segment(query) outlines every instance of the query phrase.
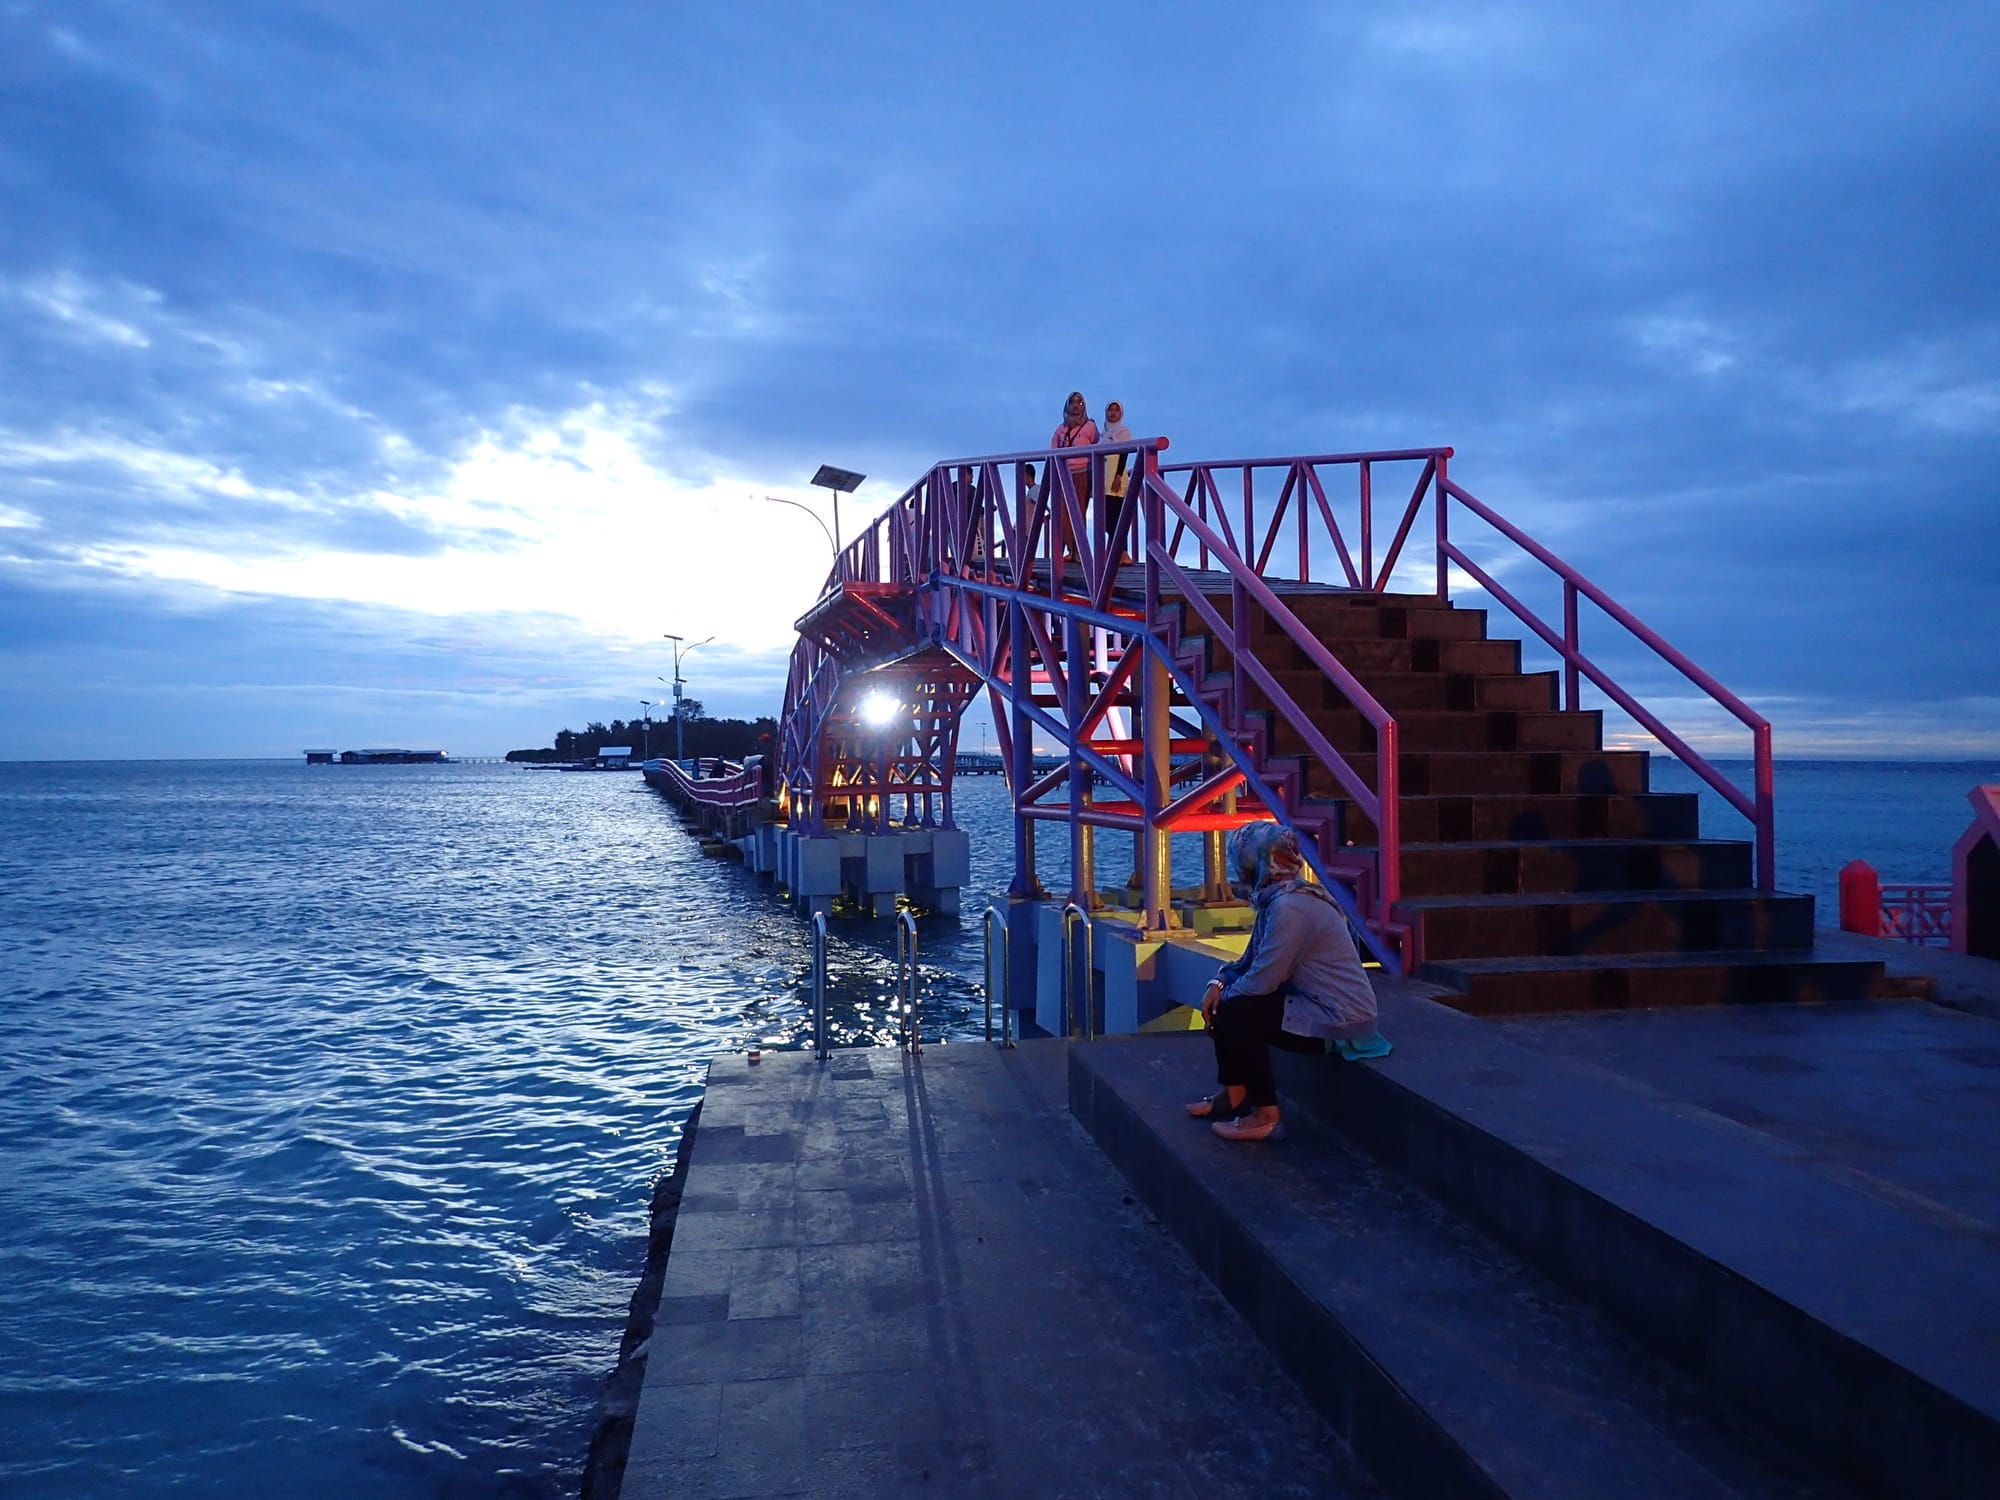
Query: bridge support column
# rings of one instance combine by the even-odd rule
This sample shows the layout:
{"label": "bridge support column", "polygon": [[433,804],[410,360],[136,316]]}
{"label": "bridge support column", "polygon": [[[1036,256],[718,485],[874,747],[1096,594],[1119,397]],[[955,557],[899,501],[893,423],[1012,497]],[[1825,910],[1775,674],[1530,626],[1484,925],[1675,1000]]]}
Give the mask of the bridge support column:
{"label": "bridge support column", "polygon": [[955,914],[961,910],[961,888],[970,881],[970,837],[960,829],[922,829],[910,836],[912,852],[905,858],[905,888],[912,902],[938,912]]}
{"label": "bridge support column", "polygon": [[780,851],[780,876],[803,911],[810,914],[831,912],[834,899],[841,891],[842,880],[841,841],[838,835],[807,835],[787,831],[779,835],[784,847]]}
{"label": "bridge support column", "polygon": [[1064,651],[1067,679],[1066,721],[1073,742],[1070,748],[1071,869],[1070,899],[1086,911],[1094,910],[1096,903],[1095,870],[1095,828],[1082,820],[1091,800],[1091,773],[1078,754],[1075,743],[1086,712],[1091,679],[1090,660],[1086,653],[1083,623],[1074,615],[1067,617],[1064,624]]}
{"label": "bridge support column", "polygon": [[[847,842],[860,844],[858,851],[850,848],[842,862],[845,884],[852,899],[871,916],[893,915],[896,896],[903,890],[905,838],[897,833],[871,832]],[[887,818],[878,820],[878,827],[887,823]]]}
{"label": "bridge support column", "polygon": [[1005,903],[1007,938],[1006,1000],[1017,1012],[1016,1036],[1022,1033],[1021,1021],[1033,1019],[1036,1014],[1040,947],[1040,913],[1047,903],[1039,899],[1009,896]]}
{"label": "bridge support column", "polygon": [[[1204,880],[1203,901],[1208,902],[1222,902],[1232,900],[1234,895],[1227,866],[1227,834],[1220,829],[1207,832],[1204,841]],[[1218,805],[1221,812],[1232,816],[1237,810],[1237,793],[1233,788],[1223,796]],[[1220,770],[1225,761],[1211,739],[1211,750],[1208,756],[1208,770]]]}
{"label": "bridge support column", "polygon": [[1170,680],[1165,663],[1154,649],[1144,647],[1142,698],[1144,761],[1143,789],[1145,825],[1139,835],[1144,929],[1152,933],[1168,927],[1171,896],[1171,847],[1169,834],[1156,823],[1166,807],[1171,773],[1169,757],[1171,745]]}
{"label": "bridge support column", "polygon": [[[1027,713],[1032,695],[1032,670],[1026,614],[1017,600],[1008,602],[1009,648],[1010,764],[1008,770],[1009,789],[1014,805],[1014,874],[1008,895],[1023,901],[1043,894],[1037,870],[1034,823],[1020,811],[1020,797],[1033,780],[1033,724]],[[1032,987],[1015,992],[1032,994]]]}

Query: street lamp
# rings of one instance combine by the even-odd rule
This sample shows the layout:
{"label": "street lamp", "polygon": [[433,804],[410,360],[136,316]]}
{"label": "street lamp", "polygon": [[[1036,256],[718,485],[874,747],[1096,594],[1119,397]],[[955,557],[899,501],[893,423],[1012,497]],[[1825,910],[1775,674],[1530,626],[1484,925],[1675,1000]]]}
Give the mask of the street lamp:
{"label": "street lamp", "polygon": [[799,502],[775,496],[766,495],[761,497],[766,502],[786,505],[802,511],[811,517],[826,535],[836,561],[839,549],[833,533],[828,530],[826,522],[811,508]]}
{"label": "street lamp", "polygon": [[811,481],[814,486],[826,488],[832,493],[834,522],[832,534],[837,558],[839,550],[839,521],[838,504],[840,493],[852,493],[867,476],[834,466],[822,464]]}
{"label": "street lamp", "polygon": [[[674,642],[674,675],[669,684],[673,689],[676,761],[684,759],[684,736],[682,706],[684,681],[681,671],[681,663],[685,655],[700,646],[711,642],[716,638],[712,636],[683,647],[684,637],[670,633],[662,635],[664,639]],[[660,676],[659,681],[670,682],[665,678]]]}
{"label": "street lamp", "polygon": [[642,707],[642,760],[650,759],[650,714],[651,700],[640,700]]}

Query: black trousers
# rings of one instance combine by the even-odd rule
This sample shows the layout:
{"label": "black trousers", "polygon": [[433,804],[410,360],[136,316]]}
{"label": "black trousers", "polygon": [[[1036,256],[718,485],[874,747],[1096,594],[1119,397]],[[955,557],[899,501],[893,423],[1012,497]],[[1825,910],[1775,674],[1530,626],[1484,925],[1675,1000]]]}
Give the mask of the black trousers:
{"label": "black trousers", "polygon": [[1292,1034],[1283,1030],[1284,998],[1282,993],[1227,998],[1218,1004],[1209,1032],[1215,1049],[1218,1081],[1224,1086],[1244,1086],[1248,1103],[1254,1107],[1275,1107],[1277,1099],[1269,1055],[1270,1046],[1293,1052],[1320,1053],[1325,1049],[1322,1040]]}

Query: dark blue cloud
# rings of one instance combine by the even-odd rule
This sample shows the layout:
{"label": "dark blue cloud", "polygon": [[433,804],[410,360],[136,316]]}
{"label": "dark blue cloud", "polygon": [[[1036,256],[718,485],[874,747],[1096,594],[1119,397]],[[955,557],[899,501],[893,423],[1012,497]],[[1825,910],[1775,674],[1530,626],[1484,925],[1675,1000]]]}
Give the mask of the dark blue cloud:
{"label": "dark blue cloud", "polygon": [[[0,22],[0,445],[108,440],[191,457],[242,478],[251,496],[151,489],[144,474],[74,463],[0,466],[0,504],[41,520],[0,534],[13,554],[56,562],[83,546],[165,541],[249,552],[306,545],[410,557],[507,543],[367,500],[379,488],[420,493],[511,415],[617,404],[665,472],[786,484],[828,459],[869,471],[879,501],[941,457],[1039,444],[1072,385],[1174,438],[1174,457],[1455,443],[1462,482],[1550,540],[1732,684],[1833,705],[1940,705],[1978,687],[2000,609],[1976,565],[2000,442],[2000,286],[1991,275],[2000,120],[1989,78],[2000,22],[1990,5],[1692,5],[1645,17],[1582,4],[1279,6],[1231,17],[1201,6],[1018,7],[1001,22],[944,8],[451,5],[180,4],[16,6]],[[266,490],[315,497],[308,506],[264,504]]]}

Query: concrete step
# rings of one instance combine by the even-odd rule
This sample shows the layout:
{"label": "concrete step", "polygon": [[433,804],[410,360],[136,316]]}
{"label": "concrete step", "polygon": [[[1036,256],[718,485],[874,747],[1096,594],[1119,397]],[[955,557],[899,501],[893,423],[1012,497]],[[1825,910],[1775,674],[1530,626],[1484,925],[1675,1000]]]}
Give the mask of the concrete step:
{"label": "concrete step", "polygon": [[1396,917],[1420,926],[1422,951],[1428,964],[1445,964],[1455,960],[1543,956],[1672,954],[1807,949],[1812,944],[1814,904],[1811,896],[1781,895],[1745,890],[1450,895],[1404,899],[1394,908]]}
{"label": "concrete step", "polygon": [[[1487,610],[1440,603],[1426,596],[1417,601],[1363,602],[1365,595],[1344,600],[1334,596],[1285,601],[1295,615],[1323,641],[1345,639],[1486,639]],[[1281,639],[1285,633],[1270,617],[1260,615],[1256,626],[1268,640]]]}
{"label": "concrete step", "polygon": [[[1281,580],[1265,580],[1286,606],[1306,621],[1363,611],[1371,616],[1384,609],[1406,613],[1415,611],[1460,612],[1454,604],[1430,594],[1366,592],[1328,585],[1302,585]],[[1227,587],[1202,591],[1204,596],[1225,620],[1232,618],[1232,589]],[[1261,618],[1262,610],[1252,601],[1252,610]]]}
{"label": "concrete step", "polygon": [[[1071,1050],[1072,1109],[1150,1208],[1175,1235],[1387,1489],[1403,1496],[1510,1496],[1799,1497],[1842,1493],[1831,1480],[1744,1427],[1729,1405],[1431,1198],[1303,1110],[1291,1108],[1292,1139],[1263,1149],[1226,1145],[1181,1112],[1181,1100],[1203,1086],[1207,1049],[1198,1037],[1174,1043],[1162,1038],[1113,1041]],[[1353,1066],[1312,1058],[1311,1069],[1332,1075]]]}
{"label": "concrete step", "polygon": [[[1564,793],[1545,796],[1522,794],[1482,796],[1403,797],[1399,803],[1403,840],[1416,843],[1569,842],[1581,840],[1690,839],[1699,837],[1699,799],[1694,793],[1647,793],[1610,795]],[[1374,845],[1378,839],[1373,822],[1350,802],[1328,800],[1342,812],[1343,842]]]}
{"label": "concrete step", "polygon": [[[1650,786],[1650,758],[1644,751],[1406,751],[1399,756],[1400,788],[1403,796],[1588,793],[1644,793]],[[1328,768],[1313,760],[1306,766],[1308,795],[1339,796],[1337,781]],[[1377,758],[1371,749],[1345,757],[1369,787],[1377,786]]]}
{"label": "concrete step", "polygon": [[1405,843],[1401,877],[1408,896],[1748,888],[1753,880],[1754,850],[1749,842],[1695,839],[1636,839],[1535,842],[1497,841],[1482,843]]}
{"label": "concrete step", "polygon": [[1338,637],[1324,642],[1338,659],[1366,683],[1374,673],[1449,672],[1502,675],[1521,671],[1521,642],[1507,639],[1418,637],[1387,640]]}
{"label": "concrete step", "polygon": [[[1871,1174],[1837,1130],[1809,1149],[1592,1067],[1518,1044],[1496,1027],[1425,1001],[1416,985],[1378,984],[1383,1031],[1397,1043],[1392,1057],[1363,1067],[1283,1054],[1277,1057],[1280,1098],[1328,1123],[1721,1396],[1744,1421],[1760,1424],[1868,1493],[1934,1497],[1990,1496],[2000,1467],[2000,1240],[1991,1229]],[[1936,1107],[1984,1109],[1975,1096],[1960,1095]],[[1572,1493],[1651,1493],[1644,1485]]]}
{"label": "concrete step", "polygon": [[[1374,673],[1361,678],[1363,687],[1389,712],[1398,716],[1411,711],[1506,709],[1550,712],[1558,708],[1559,676],[1556,672],[1495,674],[1427,672]],[[1303,709],[1341,709],[1351,704],[1346,693],[1316,667],[1275,670],[1274,677]],[[1253,685],[1252,700],[1259,707],[1270,705],[1262,689]]]}
{"label": "concrete step", "polygon": [[[1418,711],[1396,714],[1402,752],[1565,751],[1597,751],[1602,749],[1602,718],[1600,710],[1539,712],[1493,710],[1460,712]],[[1358,710],[1347,708],[1314,709],[1301,704],[1334,749],[1345,754],[1375,751],[1375,732]],[[1275,718],[1273,754],[1302,753],[1305,743],[1287,720]]]}
{"label": "concrete step", "polygon": [[1714,1005],[1818,1003],[1911,997],[1909,989],[1886,979],[1881,963],[1858,960],[1827,960],[1804,950],[1752,950],[1675,953],[1463,958],[1424,963],[1420,977],[1450,991],[1445,1003],[1473,1015],[1496,1016]]}

